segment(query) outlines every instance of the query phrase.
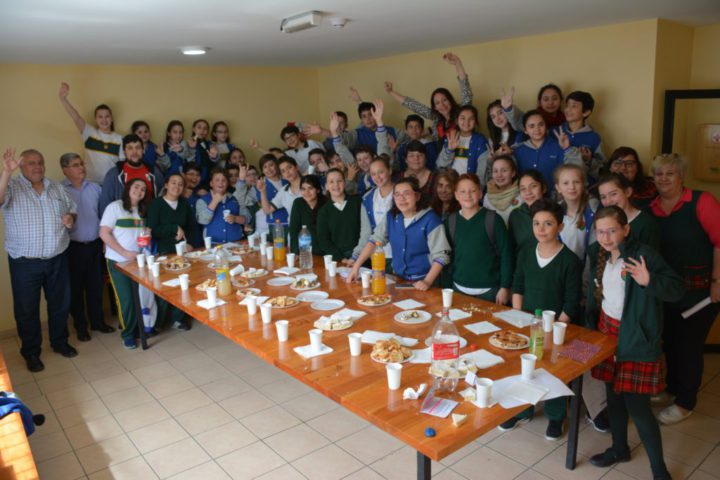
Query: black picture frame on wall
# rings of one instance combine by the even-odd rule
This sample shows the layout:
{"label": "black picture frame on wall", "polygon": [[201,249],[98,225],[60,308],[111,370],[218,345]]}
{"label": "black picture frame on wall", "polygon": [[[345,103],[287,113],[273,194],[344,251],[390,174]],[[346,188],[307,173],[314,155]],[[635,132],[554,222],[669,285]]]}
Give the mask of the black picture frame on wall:
{"label": "black picture frame on wall", "polygon": [[675,115],[675,105],[677,100],[694,99],[720,99],[720,89],[689,89],[685,90],[666,90],[665,93],[663,119],[662,142],[661,153],[667,154],[672,153]]}

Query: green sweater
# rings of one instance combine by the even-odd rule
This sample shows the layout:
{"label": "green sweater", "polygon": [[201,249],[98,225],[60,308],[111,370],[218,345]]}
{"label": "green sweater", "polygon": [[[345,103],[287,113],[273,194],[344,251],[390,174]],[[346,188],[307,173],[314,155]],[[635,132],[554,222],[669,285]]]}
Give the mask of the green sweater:
{"label": "green sweater", "polygon": [[519,207],[512,211],[509,217],[508,228],[513,244],[514,250],[517,257],[520,252],[525,246],[530,245],[534,247],[537,243],[532,227],[532,217],[528,205],[524,203]]}
{"label": "green sweater", "polygon": [[[501,216],[486,208],[482,209],[467,221],[458,211],[455,229],[453,252],[453,282],[461,286],[469,288],[510,288],[512,283],[512,275],[513,253],[509,236]],[[485,225],[485,217],[490,214],[494,216],[494,233],[497,252],[490,242]]]}
{"label": "green sweater", "polygon": [[[628,275],[625,282],[625,297],[620,325],[616,355],[618,361],[637,361],[648,362],[655,361],[660,357],[663,325],[663,302],[674,302],[682,298],[684,291],[683,279],[663,260],[661,255],[648,246],[632,240],[621,244],[620,249],[622,259],[644,257],[650,276],[650,282],[647,287],[641,287]],[[595,300],[595,279],[597,275],[599,244],[595,243],[588,247],[588,255],[590,270],[590,278],[586,308],[586,324],[588,328],[597,329],[597,323],[601,306]]]}
{"label": "green sweater", "polygon": [[[312,236],[312,253],[315,255],[323,255],[322,251],[319,246],[317,230],[317,216],[314,222],[313,217],[314,208],[313,210],[301,196],[294,201],[290,218],[289,227],[291,253],[299,254],[299,234],[303,225],[307,226]],[[322,207],[316,206],[316,210]]]}
{"label": "green sweater", "polygon": [[346,198],[346,204],[341,212],[330,199],[319,209],[317,221],[317,235],[319,248],[327,254],[331,254],[334,261],[351,258],[354,247],[357,245],[360,233],[361,197],[349,194]]}
{"label": "green sweater", "polygon": [[630,238],[640,243],[650,246],[656,251],[660,251],[660,243],[661,233],[659,224],[652,215],[641,210],[640,212],[630,223]]}
{"label": "green sweater", "polygon": [[190,231],[194,218],[192,210],[188,202],[185,198],[180,198],[176,209],[174,209],[161,197],[153,200],[149,206],[147,223],[152,232],[152,237],[157,242],[158,253],[163,254],[171,253],[175,252],[176,234],[177,236],[178,226],[182,228],[186,233]]}
{"label": "green sweater", "polygon": [[582,323],[579,317],[581,294],[581,264],[577,256],[564,245],[559,253],[555,256],[551,262],[543,268],[539,266],[536,256],[536,248],[524,248],[519,255],[513,283],[513,293],[523,295],[522,310],[532,312],[536,309],[554,310],[559,318],[561,312],[565,312],[574,323]]}

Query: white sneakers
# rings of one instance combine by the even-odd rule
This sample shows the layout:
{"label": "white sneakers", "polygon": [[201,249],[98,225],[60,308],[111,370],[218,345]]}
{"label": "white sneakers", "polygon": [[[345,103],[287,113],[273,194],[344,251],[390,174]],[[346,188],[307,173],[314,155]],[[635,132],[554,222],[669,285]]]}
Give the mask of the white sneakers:
{"label": "white sneakers", "polygon": [[691,415],[693,411],[687,411],[674,404],[662,410],[658,415],[658,419],[662,424],[669,425],[675,424],[685,419]]}
{"label": "white sneakers", "polygon": [[675,400],[675,396],[666,391],[664,391],[656,395],[651,396],[651,404],[654,406],[667,406],[673,404]]}

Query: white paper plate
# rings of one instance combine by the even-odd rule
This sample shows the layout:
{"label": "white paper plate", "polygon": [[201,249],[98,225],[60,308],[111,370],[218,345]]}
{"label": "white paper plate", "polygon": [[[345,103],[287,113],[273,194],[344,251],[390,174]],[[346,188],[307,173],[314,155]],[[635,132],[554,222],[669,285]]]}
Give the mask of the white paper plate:
{"label": "white paper plate", "polygon": [[[392,362],[386,362],[373,358],[372,354],[371,353],[370,357],[372,361],[383,364],[394,363]],[[414,353],[410,353],[412,354],[407,358],[400,362],[398,363],[406,363],[410,361],[414,356]]]}
{"label": "white paper plate", "polygon": [[282,286],[287,286],[293,283],[294,279],[290,277],[274,277],[266,281],[268,285],[277,287]]}
{"label": "white paper plate", "polygon": [[[467,340],[462,337],[459,337],[460,343],[460,347],[461,349],[467,346],[468,343]],[[426,346],[431,347],[432,345],[432,337],[427,337],[424,342]]]}
{"label": "white paper plate", "polygon": [[308,291],[298,294],[296,298],[302,302],[309,302],[307,303],[319,302],[328,298],[329,297],[329,293],[322,291],[317,290],[313,291]]}
{"label": "white paper plate", "polygon": [[[400,323],[410,325],[422,324],[432,319],[432,315],[428,312],[420,310],[406,310],[398,313],[394,316],[394,320]],[[408,316],[414,312],[418,314],[418,318],[409,318]]]}
{"label": "white paper plate", "polygon": [[321,311],[326,311],[335,310],[341,308],[345,306],[345,302],[341,300],[335,299],[326,299],[328,300],[317,301],[311,304],[311,308]]}

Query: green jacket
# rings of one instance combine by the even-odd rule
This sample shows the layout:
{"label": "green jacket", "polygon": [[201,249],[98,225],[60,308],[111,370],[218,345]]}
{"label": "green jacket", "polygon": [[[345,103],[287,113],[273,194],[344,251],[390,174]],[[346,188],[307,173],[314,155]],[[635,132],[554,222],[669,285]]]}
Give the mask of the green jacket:
{"label": "green jacket", "polygon": [[[631,239],[620,245],[621,257],[624,261],[630,258],[640,261],[640,257],[644,257],[650,276],[650,282],[647,287],[641,287],[628,275],[625,284],[625,295],[622,318],[621,318],[616,355],[617,361],[637,361],[648,362],[655,361],[660,357],[663,326],[663,302],[673,302],[679,300],[684,295],[684,286],[682,278],[665,262],[659,253],[647,246]],[[601,306],[595,301],[595,279],[597,271],[597,261],[600,245],[594,242],[588,249],[590,276],[586,308],[586,324],[588,328],[596,330]]]}
{"label": "green jacket", "polygon": [[176,209],[171,208],[169,204],[161,197],[152,200],[148,209],[148,214],[147,223],[152,232],[152,236],[157,245],[158,253],[163,254],[174,253],[178,227],[182,228],[187,236],[195,220],[191,207],[187,200],[182,197],[178,199],[178,204]]}

